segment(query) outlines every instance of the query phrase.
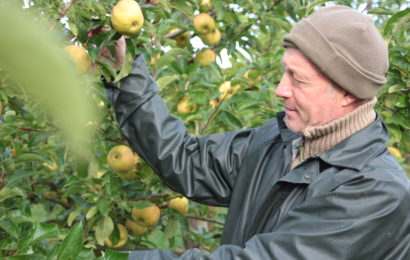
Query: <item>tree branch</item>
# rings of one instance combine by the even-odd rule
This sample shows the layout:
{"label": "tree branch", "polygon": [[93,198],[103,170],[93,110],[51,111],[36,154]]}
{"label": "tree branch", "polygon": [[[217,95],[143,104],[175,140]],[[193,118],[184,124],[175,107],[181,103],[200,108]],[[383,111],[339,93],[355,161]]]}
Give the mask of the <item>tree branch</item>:
{"label": "tree branch", "polygon": [[221,100],[217,102],[219,103],[218,104],[211,114],[208,118],[204,125],[202,127],[199,131],[199,135],[202,135],[208,126],[210,122],[214,119],[219,111],[219,109],[224,101],[225,100]]}
{"label": "tree branch", "polygon": [[211,219],[204,217],[202,217],[194,215],[188,214],[190,215],[186,215],[187,218],[193,219],[200,220],[208,222],[210,222],[221,225],[224,225],[224,223],[216,220],[215,219]]}
{"label": "tree branch", "polygon": [[59,18],[56,20],[55,20],[50,29],[50,30],[54,30],[58,23],[59,23],[60,19],[64,17],[70,9],[78,0],[71,0],[71,2],[70,2],[61,10],[60,10],[58,14],[59,14],[60,18]]}

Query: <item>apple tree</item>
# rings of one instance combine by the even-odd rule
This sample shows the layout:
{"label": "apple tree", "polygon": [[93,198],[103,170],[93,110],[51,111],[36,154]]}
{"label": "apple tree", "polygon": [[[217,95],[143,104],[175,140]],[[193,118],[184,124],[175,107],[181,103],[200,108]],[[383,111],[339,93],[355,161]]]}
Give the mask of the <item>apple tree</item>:
{"label": "apple tree", "polygon": [[[281,39],[297,21],[307,16],[320,6],[335,4],[348,5],[372,16],[389,45],[390,61],[387,85],[379,92],[377,109],[390,131],[390,149],[405,168],[410,173],[410,107],[409,84],[410,62],[408,31],[410,15],[404,1],[320,1],[279,0],[273,1],[161,0],[145,1],[121,0],[141,9],[143,18],[142,28],[135,33],[128,33],[114,28],[111,17],[118,0],[18,0],[13,2],[30,21],[26,26],[42,25],[47,33],[59,39],[60,58],[69,61],[73,69],[77,66],[77,77],[83,84],[80,88],[87,98],[80,102],[73,96],[62,95],[61,91],[30,91],[30,82],[53,78],[53,67],[46,78],[38,76],[27,81],[22,74],[12,74],[6,63],[0,63],[0,254],[4,259],[105,259],[126,257],[122,251],[161,248],[181,252],[188,248],[197,247],[205,251],[211,251],[219,245],[226,209],[202,205],[187,200],[165,186],[142,159],[128,149],[128,144],[118,129],[113,108],[109,102],[101,78],[111,81],[118,81],[130,72],[132,59],[137,55],[144,55],[149,69],[160,88],[160,94],[171,112],[182,120],[191,134],[200,135],[259,126],[282,110],[283,106],[274,93],[282,73],[280,62],[283,51]],[[70,122],[76,118],[68,117],[69,112],[78,116],[89,115],[80,127],[91,134],[81,150],[71,143],[60,130],[70,126],[59,122]],[[113,56],[123,33],[127,44],[124,65],[119,64]],[[84,103],[92,107],[97,113],[77,109]],[[21,52],[17,45],[0,54]],[[64,107],[59,114],[48,113],[47,107],[54,109]],[[23,37],[22,40],[35,43],[35,38]],[[45,57],[42,63],[40,67],[50,65]],[[1,34],[10,27],[0,25]],[[27,57],[40,52],[34,49]]]}

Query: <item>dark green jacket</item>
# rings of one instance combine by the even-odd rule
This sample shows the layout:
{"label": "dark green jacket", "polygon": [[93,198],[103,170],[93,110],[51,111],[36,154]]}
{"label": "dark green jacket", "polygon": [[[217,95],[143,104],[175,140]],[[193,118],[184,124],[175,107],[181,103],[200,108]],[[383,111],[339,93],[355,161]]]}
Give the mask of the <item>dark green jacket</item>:
{"label": "dark green jacket", "polygon": [[129,259],[257,259],[410,259],[410,185],[405,173],[386,148],[388,137],[386,129],[379,119],[366,128],[346,139],[330,150],[308,159],[290,171],[291,153],[291,141],[299,136],[286,128],[280,115],[259,128],[195,137],[188,134],[181,121],[170,115],[164,103],[158,95],[156,84],[148,74],[144,59],[140,57],[136,59],[132,73],[120,82],[120,88],[109,92],[121,130],[133,148],[172,189],[195,201],[210,205],[229,207],[222,239],[222,245],[208,256],[195,249],[186,251],[183,255],[177,256],[167,250],[135,251],[130,254]]}

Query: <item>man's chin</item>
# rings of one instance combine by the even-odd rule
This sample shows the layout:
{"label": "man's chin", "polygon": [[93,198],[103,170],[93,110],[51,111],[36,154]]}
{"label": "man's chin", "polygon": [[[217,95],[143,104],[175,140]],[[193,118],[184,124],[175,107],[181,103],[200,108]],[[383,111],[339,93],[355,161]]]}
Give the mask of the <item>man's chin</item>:
{"label": "man's chin", "polygon": [[301,133],[303,129],[302,129],[299,127],[297,125],[294,121],[296,121],[291,119],[287,116],[289,115],[285,115],[284,119],[285,125],[286,123],[287,128],[293,132],[297,133]]}

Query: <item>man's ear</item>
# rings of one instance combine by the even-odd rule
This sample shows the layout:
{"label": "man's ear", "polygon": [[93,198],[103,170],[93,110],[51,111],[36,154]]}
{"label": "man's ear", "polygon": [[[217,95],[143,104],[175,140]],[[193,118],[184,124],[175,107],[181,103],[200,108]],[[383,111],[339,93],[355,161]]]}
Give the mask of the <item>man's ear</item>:
{"label": "man's ear", "polygon": [[346,107],[355,103],[357,103],[361,101],[360,99],[345,91],[344,90],[344,94],[341,105],[344,107]]}

